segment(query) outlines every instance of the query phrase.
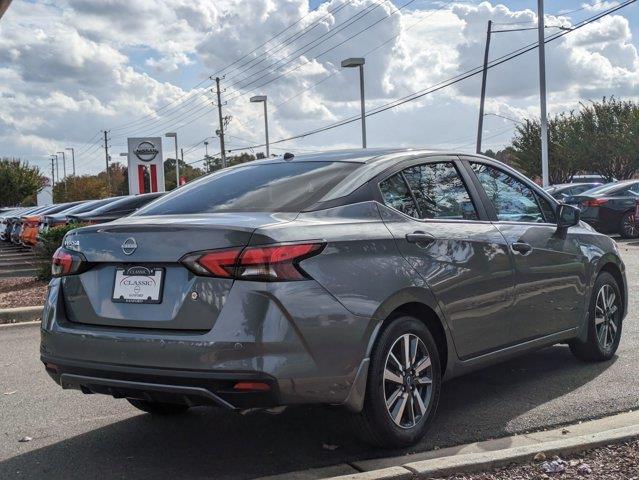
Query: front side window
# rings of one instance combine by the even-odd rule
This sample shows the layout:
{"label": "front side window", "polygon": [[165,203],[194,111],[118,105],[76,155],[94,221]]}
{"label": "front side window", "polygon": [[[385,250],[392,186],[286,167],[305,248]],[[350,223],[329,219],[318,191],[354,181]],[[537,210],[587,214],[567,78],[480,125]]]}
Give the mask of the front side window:
{"label": "front side window", "polygon": [[539,205],[534,191],[529,187],[514,177],[498,169],[488,165],[477,163],[471,163],[472,168],[491,202],[495,210],[498,220],[503,221],[528,222],[545,222],[545,218]]}
{"label": "front side window", "polygon": [[427,219],[442,219],[477,220],[478,218],[474,205],[467,190],[454,165],[448,162],[419,165],[405,169],[403,173],[416,199],[420,213],[420,218]]}
{"label": "front side window", "polygon": [[380,183],[380,188],[383,200],[385,204],[409,216],[417,218],[419,215],[416,205],[409,189],[401,173],[397,173]]}

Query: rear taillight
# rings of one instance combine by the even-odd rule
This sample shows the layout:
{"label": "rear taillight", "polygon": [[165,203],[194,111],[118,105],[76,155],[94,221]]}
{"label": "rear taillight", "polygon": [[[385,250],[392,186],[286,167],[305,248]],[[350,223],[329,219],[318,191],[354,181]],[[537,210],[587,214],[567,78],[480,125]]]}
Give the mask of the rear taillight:
{"label": "rear taillight", "polygon": [[55,252],[52,259],[52,276],[57,277],[80,273],[85,270],[87,265],[85,257],[80,253],[76,252],[72,252],[60,247]]}
{"label": "rear taillight", "polygon": [[585,207],[596,207],[607,204],[609,200],[605,199],[591,199],[583,202],[582,205]]}
{"label": "rear taillight", "polygon": [[305,243],[303,244],[289,244],[269,246],[224,249],[193,253],[182,258],[181,263],[194,273],[198,275],[242,280],[263,281],[290,281],[303,280],[310,277],[301,269],[299,262],[312,256],[319,254],[324,247],[324,243]]}

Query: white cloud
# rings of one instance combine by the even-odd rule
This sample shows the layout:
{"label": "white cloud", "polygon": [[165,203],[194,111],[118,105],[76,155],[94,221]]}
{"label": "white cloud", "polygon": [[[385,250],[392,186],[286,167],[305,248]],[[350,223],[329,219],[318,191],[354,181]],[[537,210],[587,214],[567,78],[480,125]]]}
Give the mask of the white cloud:
{"label": "white cloud", "polygon": [[[487,20],[503,24],[535,25],[536,15],[531,9],[517,10],[487,1],[477,4],[459,3],[448,9],[436,3],[420,3],[419,9],[401,11],[388,1],[377,3],[372,0],[330,0],[311,13],[306,0],[142,0],[134,2],[123,0],[61,0],[59,4],[14,2],[0,24],[0,98],[0,142],[8,154],[35,158],[76,144],[79,155],[79,171],[96,171],[104,160],[95,136],[100,129],[109,128],[113,155],[124,148],[126,135],[156,134],[175,129],[186,147],[205,137],[213,136],[218,123],[208,76],[235,62],[223,78],[225,112],[232,117],[228,130],[230,148],[262,140],[262,108],[247,101],[251,94],[268,94],[272,140],[284,137],[355,115],[359,112],[357,71],[340,69],[341,58],[366,55],[365,76],[368,109],[437,83],[480,64],[483,55]],[[574,107],[582,100],[605,96],[635,97],[639,83],[639,59],[630,22],[620,12],[563,37],[547,47],[550,112]],[[479,86],[479,76],[368,120],[370,145],[428,145],[452,147],[474,143]],[[487,111],[514,118],[535,115],[538,111],[537,53],[533,52],[488,72]],[[273,148],[327,148],[359,144],[359,124],[354,124]],[[493,34],[491,59],[536,40],[535,30]],[[513,122],[495,117],[486,117],[486,145],[506,143],[512,131]],[[547,25],[570,24],[569,17],[547,17]],[[604,8],[600,1],[587,7],[585,11]],[[203,83],[195,90],[186,89],[202,79]],[[216,149],[218,141],[211,139],[210,152]],[[235,61],[263,43],[263,47]]]}

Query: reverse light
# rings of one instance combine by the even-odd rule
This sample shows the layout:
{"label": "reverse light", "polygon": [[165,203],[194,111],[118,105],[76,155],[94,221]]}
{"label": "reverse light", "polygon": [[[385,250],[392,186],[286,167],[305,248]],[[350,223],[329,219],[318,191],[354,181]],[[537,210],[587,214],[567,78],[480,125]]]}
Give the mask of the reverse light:
{"label": "reverse light", "polygon": [[304,280],[308,278],[307,274],[301,269],[299,262],[312,256],[319,254],[324,247],[324,243],[303,243],[241,248],[224,249],[193,253],[186,256],[180,262],[197,275],[243,280],[264,281],[291,281]]}
{"label": "reverse light", "polygon": [[596,207],[607,204],[609,200],[605,199],[600,199],[592,199],[584,201],[583,204],[584,207]]}
{"label": "reverse light", "polygon": [[58,277],[80,273],[85,270],[86,264],[86,259],[81,253],[69,251],[60,246],[53,255],[51,271],[53,277]]}

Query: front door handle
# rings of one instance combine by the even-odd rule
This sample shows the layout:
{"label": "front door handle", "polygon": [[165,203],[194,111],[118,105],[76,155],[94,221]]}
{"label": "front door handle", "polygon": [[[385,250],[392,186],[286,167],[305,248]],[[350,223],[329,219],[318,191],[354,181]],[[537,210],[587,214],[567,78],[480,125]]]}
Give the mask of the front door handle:
{"label": "front door handle", "polygon": [[406,234],[405,239],[410,243],[416,243],[419,247],[424,247],[431,243],[435,241],[435,237],[428,233],[421,231],[414,231],[416,232]]}
{"label": "front door handle", "polygon": [[533,248],[530,244],[523,242],[514,242],[511,246],[512,250],[521,254],[525,256],[526,255],[530,253],[533,249]]}

